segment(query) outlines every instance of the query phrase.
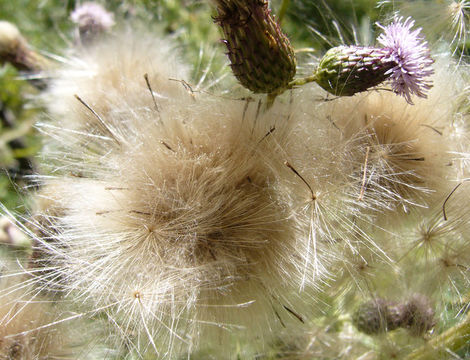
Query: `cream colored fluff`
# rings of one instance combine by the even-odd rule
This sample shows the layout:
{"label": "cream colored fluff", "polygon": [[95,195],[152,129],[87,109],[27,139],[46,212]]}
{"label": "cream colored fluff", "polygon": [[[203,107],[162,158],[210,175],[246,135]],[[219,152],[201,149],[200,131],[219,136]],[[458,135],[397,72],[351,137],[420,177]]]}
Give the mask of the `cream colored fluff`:
{"label": "cream colored fluff", "polygon": [[[311,228],[311,198],[308,187],[284,162],[299,166],[310,153],[297,151],[297,146],[307,145],[301,125],[308,121],[283,101],[267,112],[255,101],[227,98],[192,92],[190,85],[184,82],[187,74],[184,66],[177,67],[175,74],[168,70],[174,57],[167,46],[160,47],[158,56],[151,57],[159,42],[149,42],[144,38],[124,36],[99,46],[83,56],[85,60],[59,71],[49,96],[52,121],[39,126],[52,136],[44,151],[54,176],[41,178],[47,189],[42,192],[43,203],[50,201],[51,210],[39,210],[38,216],[44,226],[38,239],[44,255],[58,270],[56,285],[76,296],[92,309],[104,309],[124,339],[133,334],[138,353],[152,352],[161,357],[170,357],[210,344],[230,355],[235,338],[248,338],[255,349],[262,348],[280,327],[289,322],[301,322],[306,315],[299,291],[309,294],[320,284],[324,275],[329,229],[318,231]],[[148,74],[156,105],[144,79],[144,73]],[[126,51],[123,60],[114,56],[122,51]],[[70,78],[69,74],[81,74],[82,78]],[[323,159],[319,168],[325,168]]]}
{"label": "cream colored fluff", "polygon": [[[52,174],[39,179],[56,193],[42,195],[52,203],[52,211],[39,210],[44,235],[37,238],[58,273],[56,285],[98,311],[104,311],[125,343],[130,340],[139,353],[152,352],[167,358],[208,346],[222,350],[230,357],[236,339],[247,338],[255,349],[264,347],[285,323],[306,320],[306,302],[314,302],[311,293],[323,283],[332,263],[349,266],[358,258],[370,257],[392,263],[382,232],[373,222],[389,210],[426,205],[434,192],[442,195],[457,172],[449,163],[454,145],[447,136],[455,109],[440,77],[429,100],[417,101],[414,107],[389,92],[368,93],[329,102],[318,101],[319,88],[300,89],[278,100],[268,112],[259,102],[193,92],[187,81],[188,71],[168,45],[144,36],[123,35],[77,56],[72,64],[59,71],[46,100],[53,120],[39,125],[51,138],[44,153]],[[152,95],[143,74],[148,74]]]}

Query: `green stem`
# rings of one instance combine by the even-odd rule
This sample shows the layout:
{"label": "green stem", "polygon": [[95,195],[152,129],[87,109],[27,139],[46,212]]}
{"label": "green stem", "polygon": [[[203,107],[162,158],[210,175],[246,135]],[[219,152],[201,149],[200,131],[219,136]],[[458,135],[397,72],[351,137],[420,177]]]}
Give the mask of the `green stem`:
{"label": "green stem", "polygon": [[314,74],[312,75],[304,78],[300,78],[292,80],[286,87],[283,91],[307,84],[307,83],[316,82],[316,75]]}
{"label": "green stem", "polygon": [[295,79],[290,82],[284,87],[272,93],[268,94],[267,95],[267,109],[269,109],[273,104],[277,96],[281,95],[283,93],[287,90],[293,89],[293,88],[307,84],[316,81],[316,77],[315,74],[310,76],[302,78]]}
{"label": "green stem", "polygon": [[282,0],[281,6],[278,13],[277,20],[278,24],[281,25],[283,18],[284,18],[287,11],[288,5],[289,7],[290,0]]}
{"label": "green stem", "polygon": [[271,108],[274,103],[274,102],[276,98],[280,93],[269,93],[271,94],[267,94],[266,108],[267,110]]}
{"label": "green stem", "polygon": [[435,358],[436,354],[449,350],[453,352],[457,351],[464,346],[470,343],[470,314],[468,314],[464,320],[458,325],[454,326],[438,336],[430,340],[427,344],[416,350],[406,357],[405,360],[424,360],[432,358]]}

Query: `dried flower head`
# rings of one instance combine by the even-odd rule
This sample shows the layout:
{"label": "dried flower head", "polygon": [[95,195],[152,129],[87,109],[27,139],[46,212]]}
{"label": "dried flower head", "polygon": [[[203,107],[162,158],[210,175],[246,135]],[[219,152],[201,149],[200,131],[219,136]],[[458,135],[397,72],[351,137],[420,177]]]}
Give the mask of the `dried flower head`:
{"label": "dried flower head", "polygon": [[0,55],[2,59],[7,55],[14,54],[16,53],[16,50],[24,41],[17,27],[13,24],[9,22],[5,21],[0,21]]}
{"label": "dried flower head", "polygon": [[436,325],[435,315],[435,311],[429,299],[425,296],[421,294],[415,294],[405,303],[402,318],[402,326],[410,329],[411,333],[415,335],[421,335],[431,330]]}
{"label": "dried flower head", "polygon": [[378,37],[379,42],[389,54],[387,60],[393,62],[395,66],[387,72],[392,80],[392,90],[399,95],[404,96],[408,103],[412,103],[411,99],[411,95],[416,95],[420,97],[427,98],[426,91],[432,87],[432,82],[426,78],[432,75],[434,71],[431,66],[434,62],[430,56],[426,41],[420,36],[421,28],[411,31],[415,21],[408,17],[403,23],[403,17],[395,18],[393,23],[385,27],[379,25],[385,32]]}
{"label": "dried flower head", "polygon": [[[79,69],[72,64],[57,72],[48,97],[49,110],[58,118],[56,123],[42,129],[52,133],[57,142],[49,145],[48,164],[57,170],[55,179],[44,177],[43,196],[50,207],[38,211],[36,272],[45,286],[64,290],[80,297],[85,305],[95,309],[104,309],[126,342],[131,336],[141,355],[145,352],[170,357],[176,353],[196,350],[212,339],[229,353],[234,337],[247,337],[254,343],[261,343],[273,335],[274,330],[290,322],[301,322],[304,302],[299,298],[298,289],[313,290],[324,276],[324,242],[317,241],[320,231],[309,233],[310,223],[302,211],[306,187],[298,187],[299,180],[284,163],[287,158],[295,165],[305,163],[298,158],[306,152],[291,151],[290,141],[303,149],[308,148],[292,127],[297,126],[290,109],[276,103],[268,113],[260,113],[256,104],[192,92],[188,83],[168,80],[186,78],[186,66],[178,67],[169,47],[159,44],[160,55],[155,54],[158,42],[135,36],[109,39],[81,55]],[[292,204],[294,196],[302,199],[302,204]],[[83,79],[71,77],[82,69]],[[142,75],[147,72],[148,86]]]}
{"label": "dried flower head", "polygon": [[19,248],[26,247],[30,246],[30,239],[11,221],[6,217],[4,216],[0,218],[0,243],[8,245]]}

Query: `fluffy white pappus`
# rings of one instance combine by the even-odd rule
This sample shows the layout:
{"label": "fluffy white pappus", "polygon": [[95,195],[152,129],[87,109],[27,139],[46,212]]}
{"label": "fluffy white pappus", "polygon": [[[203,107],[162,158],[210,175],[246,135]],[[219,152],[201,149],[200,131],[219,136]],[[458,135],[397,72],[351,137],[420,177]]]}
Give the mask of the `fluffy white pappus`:
{"label": "fluffy white pappus", "polygon": [[73,64],[59,71],[46,100],[52,120],[39,125],[50,138],[43,154],[51,173],[37,178],[45,186],[37,213],[37,279],[44,289],[60,290],[98,314],[104,313],[124,345],[139,355],[168,358],[210,347],[226,358],[235,357],[237,340],[244,339],[257,351],[263,348],[287,322],[305,322],[304,301],[326,278],[331,262],[351,276],[338,276],[355,280],[365,261],[366,277],[368,263],[390,264],[385,232],[374,220],[385,211],[401,207],[426,206],[433,192],[441,195],[457,172],[451,164],[453,144],[449,136],[455,110],[453,100],[459,90],[450,89],[448,77],[458,80],[460,73],[447,70],[445,64],[436,69],[435,87],[427,100],[418,100],[413,107],[390,92],[369,93],[322,103],[315,102],[318,90],[295,90],[290,105],[284,97],[269,110],[249,99],[231,99],[194,91],[186,81],[188,73],[169,47],[159,47],[145,36],[123,35],[78,55]]}
{"label": "fluffy white pappus", "polygon": [[[303,223],[302,227],[309,230],[309,236],[328,247],[328,259],[332,262],[345,258],[340,253],[344,250],[358,255],[358,248],[367,247],[371,253],[380,256],[382,252],[369,234],[373,228],[372,218],[370,214],[370,204],[360,199],[361,187],[350,180],[356,171],[356,164],[349,158],[343,137],[337,126],[333,123],[330,115],[324,112],[322,106],[328,103],[315,101],[320,95],[317,89],[307,90],[299,90],[294,94],[295,122],[287,149],[287,157],[294,171],[286,175],[284,180],[289,179],[285,192],[291,193],[291,206],[297,208],[296,218]],[[347,112],[354,111],[344,106],[343,111]]]}
{"label": "fluffy white pappus", "polygon": [[[439,206],[456,184],[465,179],[468,158],[465,154],[465,140],[469,137],[465,127],[459,127],[460,134],[456,136],[456,120],[465,121],[465,116],[459,113],[460,102],[465,88],[462,76],[462,67],[456,68],[447,58],[436,62],[435,85],[427,100],[417,101],[415,105],[409,105],[401,98],[388,91],[376,91],[319,103],[313,101],[318,95],[316,87],[300,89],[298,95],[298,110],[304,113],[306,120],[299,126],[309,135],[308,146],[301,144],[296,152],[304,151],[304,157],[295,165],[314,190],[318,204],[327,204],[329,216],[322,215],[321,219],[329,221],[330,236],[329,271],[336,275],[330,281],[332,294],[341,302],[339,308],[348,308],[350,303],[355,304],[358,292],[369,297],[371,291],[384,288],[380,284],[390,285],[401,273],[403,252],[397,254],[396,249],[410,248],[411,240],[402,242],[397,239],[397,225],[409,218],[407,212],[423,208]],[[463,185],[458,191],[463,192],[468,186]],[[323,228],[317,225],[313,227],[317,232]],[[326,193],[330,194],[329,198],[323,198]],[[319,162],[323,156],[328,160]],[[405,210],[397,214],[396,209]]]}
{"label": "fluffy white pappus", "polygon": [[[278,329],[290,322],[304,322],[304,302],[299,295],[300,289],[311,303],[310,292],[320,284],[325,272],[326,256],[331,239],[330,228],[315,211],[316,222],[312,223],[312,213],[304,209],[312,200],[301,176],[284,163],[301,164],[310,153],[296,151],[306,147],[311,139],[301,127],[293,110],[283,102],[265,113],[258,102],[230,99],[192,92],[187,82],[168,80],[167,62],[149,69],[138,53],[122,55],[129,61],[115,65],[117,48],[123,51],[121,41],[109,43],[109,51],[93,53],[100,70],[90,79],[69,79],[68,71],[60,72],[49,101],[66,106],[58,110],[51,104],[52,117],[60,116],[55,125],[43,124],[42,129],[54,127],[50,144],[44,154],[46,161],[54,160],[51,176],[37,177],[46,186],[40,194],[43,205],[38,207],[38,265],[46,264],[49,270],[37,279],[44,288],[60,289],[96,312],[105,312],[124,342],[140,355],[150,353],[162,358],[169,358],[207,346],[217,349],[228,358],[235,355],[236,338],[245,338],[255,351],[263,347]],[[146,88],[143,71],[154,76],[150,83],[154,97]],[[147,41],[134,38],[136,45],[131,48],[146,48]],[[83,136],[69,143],[64,139],[79,131]],[[74,98],[75,92],[81,99],[94,98],[92,102],[83,103]],[[184,81],[185,71],[170,76]],[[324,158],[319,169],[325,168],[328,161]]]}
{"label": "fluffy white pappus", "polygon": [[468,192],[461,187],[439,201],[430,209],[421,209],[411,212],[404,220],[401,226],[396,229],[396,236],[389,240],[397,245],[389,250],[398,261],[403,275],[411,291],[426,294],[434,299],[436,303],[445,307],[451,294],[458,298],[464,296],[470,284],[470,279],[468,272],[470,265],[470,243],[469,235],[470,213],[467,207],[468,201]]}
{"label": "fluffy white pappus", "polygon": [[[33,360],[67,358],[72,357],[76,358],[80,351],[79,347],[82,340],[72,331],[60,321],[61,312],[51,299],[46,298],[34,285],[34,278],[29,274],[25,274],[24,269],[15,262],[2,248],[0,262],[1,269],[0,284],[0,358],[15,360],[29,359]],[[76,329],[80,326],[75,322],[71,327]]]}
{"label": "fluffy white pappus", "polygon": [[[470,103],[470,87],[467,86],[462,93],[460,97],[455,100],[456,104],[456,113],[452,125],[452,130],[450,133],[454,145],[452,152],[455,158],[455,166],[459,168],[457,179],[458,182],[465,181],[470,178],[470,127],[469,114],[467,110]],[[462,64],[459,68],[463,68]]]}
{"label": "fluffy white pappus", "polygon": [[460,149],[459,144],[454,141],[453,128],[457,106],[457,100],[464,90],[462,72],[456,69],[448,60],[444,59],[436,62],[435,66],[434,87],[430,93],[429,99],[417,101],[415,105],[408,104],[402,99],[387,91],[371,92],[357,95],[353,97],[336,99],[319,106],[318,117],[330,119],[331,125],[337,129],[341,140],[338,144],[343,150],[337,150],[345,164],[356,168],[350,174],[351,185],[358,191],[358,200],[364,202],[366,207],[379,210],[394,209],[400,206],[406,209],[412,206],[426,206],[436,196],[441,198],[451,185],[449,181],[456,179],[458,171],[456,162],[457,156],[453,151]]}
{"label": "fluffy white pappus", "polygon": [[134,133],[145,132],[145,128],[157,120],[155,113],[165,112],[167,107],[178,105],[184,109],[186,102],[192,101],[190,88],[184,80],[188,77],[189,67],[181,62],[177,51],[166,41],[147,34],[136,34],[129,31],[117,35],[88,48],[75,51],[68,62],[52,72],[48,90],[41,97],[48,111],[43,121],[36,123],[37,128],[50,139],[44,143],[44,151],[48,160],[43,162],[43,172],[56,173],[60,167],[62,172],[67,171],[75,176],[93,176],[94,167],[102,168],[100,157],[110,152],[120,151],[119,142],[126,142]]}
{"label": "fluffy white pappus", "polygon": [[[54,71],[48,90],[43,97],[49,114],[55,119],[54,126],[59,127],[62,137],[68,128],[70,140],[78,137],[80,142],[84,142],[91,136],[113,137],[132,132],[129,126],[143,126],[143,124],[132,123],[127,119],[129,111],[146,110],[153,113],[156,100],[159,107],[165,107],[168,102],[180,101],[189,90],[182,85],[180,81],[189,79],[189,67],[184,65],[174,46],[163,39],[147,34],[137,34],[130,31],[121,33],[88,48],[75,51],[61,68]],[[149,119],[147,114],[141,119],[144,124]],[[47,130],[53,125],[48,123]]]}
{"label": "fluffy white pappus", "polygon": [[331,319],[324,316],[318,316],[320,320],[315,323],[308,324],[306,328],[291,328],[285,329],[273,345],[268,356],[265,358],[272,359],[295,360],[327,359],[358,358],[373,359],[366,354],[370,351],[360,337],[355,336],[354,328],[342,325],[343,331],[340,333],[331,331],[331,326],[337,322],[342,322],[339,318]]}

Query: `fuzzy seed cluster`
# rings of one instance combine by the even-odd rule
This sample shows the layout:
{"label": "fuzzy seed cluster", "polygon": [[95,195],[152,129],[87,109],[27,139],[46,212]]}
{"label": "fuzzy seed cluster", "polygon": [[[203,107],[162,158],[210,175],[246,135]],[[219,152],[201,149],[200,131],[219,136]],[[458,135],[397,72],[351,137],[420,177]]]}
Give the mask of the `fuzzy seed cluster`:
{"label": "fuzzy seed cluster", "polygon": [[[246,358],[278,348],[277,357],[311,358],[371,353],[362,337],[379,334],[382,342],[371,351],[388,357],[401,356],[395,343],[415,345],[439,325],[438,312],[447,305],[443,289],[459,297],[469,284],[468,269],[470,265],[468,161],[469,157],[468,98],[463,71],[447,58],[437,59],[428,98],[417,99],[414,105],[390,91],[365,92],[327,102],[318,86],[307,86],[282,95],[269,107],[264,97],[221,95],[193,89],[189,67],[170,43],[147,33],[121,32],[75,51],[67,63],[53,70],[53,77],[41,99],[46,105],[47,115],[36,124],[45,139],[40,172],[34,178],[38,186],[31,218],[23,230],[34,239],[30,257],[19,273],[28,279],[28,297],[45,296],[56,304],[73,304],[54,318],[11,321],[1,329],[9,332],[0,348],[0,355],[40,340],[16,337],[76,319],[97,322],[105,329],[99,340],[106,344],[106,356],[174,359],[211,350],[221,359],[233,359],[239,344],[247,344]],[[328,301],[350,317],[342,318],[322,305]],[[344,327],[335,338],[333,326]],[[340,48],[352,57],[351,48]]]}

